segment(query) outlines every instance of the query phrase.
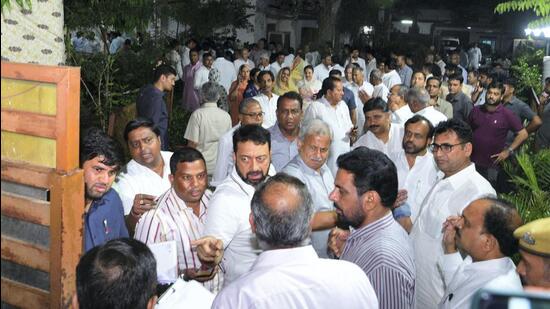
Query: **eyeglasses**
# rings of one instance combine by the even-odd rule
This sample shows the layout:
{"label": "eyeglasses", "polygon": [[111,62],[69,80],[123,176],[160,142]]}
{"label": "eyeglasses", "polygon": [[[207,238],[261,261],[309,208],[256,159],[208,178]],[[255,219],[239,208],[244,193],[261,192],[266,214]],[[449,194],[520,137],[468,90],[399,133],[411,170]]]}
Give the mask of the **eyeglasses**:
{"label": "eyeglasses", "polygon": [[462,143],[453,144],[443,143],[445,144],[440,144],[432,143],[429,147],[429,148],[432,153],[434,153],[439,150],[441,150],[445,153],[450,153],[455,146],[466,144],[466,142],[462,142]]}
{"label": "eyeglasses", "polygon": [[259,118],[264,116],[265,114],[264,112],[260,112],[258,113],[242,113],[240,114],[255,118]]}

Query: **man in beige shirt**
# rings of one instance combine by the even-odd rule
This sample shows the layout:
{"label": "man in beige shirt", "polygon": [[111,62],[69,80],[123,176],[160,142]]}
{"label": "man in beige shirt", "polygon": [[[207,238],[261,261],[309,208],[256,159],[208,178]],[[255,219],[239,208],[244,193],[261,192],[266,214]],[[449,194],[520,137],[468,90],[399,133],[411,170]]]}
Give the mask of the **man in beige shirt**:
{"label": "man in beige shirt", "polygon": [[430,95],[430,99],[429,104],[437,110],[445,115],[449,119],[453,118],[453,107],[451,103],[440,97],[441,85],[441,80],[437,77],[429,77],[426,83],[426,89]]}
{"label": "man in beige shirt", "polygon": [[219,98],[219,93],[215,83],[207,82],[201,88],[201,97],[203,103],[200,108],[193,112],[190,117],[187,128],[183,137],[188,141],[189,146],[195,148],[201,152],[205,158],[208,175],[211,176],[215,169],[219,139],[223,134],[231,129],[231,119],[229,114],[217,106],[217,102]]}

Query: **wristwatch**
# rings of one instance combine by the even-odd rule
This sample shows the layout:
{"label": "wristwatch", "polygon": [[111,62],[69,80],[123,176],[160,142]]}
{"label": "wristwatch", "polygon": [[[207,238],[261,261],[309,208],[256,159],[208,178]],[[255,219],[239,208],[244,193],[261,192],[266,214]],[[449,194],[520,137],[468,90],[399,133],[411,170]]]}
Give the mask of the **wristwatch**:
{"label": "wristwatch", "polygon": [[508,150],[510,155],[514,155],[514,149],[510,147],[508,147],[507,150]]}

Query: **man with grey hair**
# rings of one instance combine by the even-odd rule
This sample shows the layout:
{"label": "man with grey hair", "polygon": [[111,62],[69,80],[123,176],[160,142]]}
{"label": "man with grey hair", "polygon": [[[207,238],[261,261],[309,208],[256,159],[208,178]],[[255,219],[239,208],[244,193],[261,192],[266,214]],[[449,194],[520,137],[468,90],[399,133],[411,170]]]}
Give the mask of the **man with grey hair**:
{"label": "man with grey hair", "polygon": [[267,52],[265,53],[260,54],[258,68],[262,71],[271,71],[270,58]]}
{"label": "man with grey hair", "polygon": [[371,71],[370,76],[370,82],[373,86],[373,92],[372,97],[374,98],[378,97],[383,99],[386,102],[388,102],[389,91],[385,84],[382,81],[383,72],[378,69],[375,69]]}
{"label": "man with grey hair", "polygon": [[[279,173],[258,186],[251,202],[250,225],[260,245],[265,251],[260,254],[249,272],[226,287],[217,296],[211,308],[333,308],[337,307],[350,308],[378,308],[378,302],[368,278],[359,267],[349,262],[324,259],[319,258],[311,246],[307,244],[311,232],[310,223],[313,213],[312,199],[306,185],[296,178]],[[341,278],[345,278],[346,284],[341,285]]]}
{"label": "man with grey hair", "polygon": [[208,175],[212,176],[214,171],[218,154],[218,142],[225,132],[231,129],[231,119],[228,113],[218,107],[216,102],[219,100],[219,94],[217,84],[212,82],[206,82],[201,88],[200,96],[202,101],[201,107],[193,112],[190,117],[184,136],[188,142],[188,146],[195,148],[201,152],[205,158]]}
{"label": "man with grey hair", "polygon": [[244,125],[253,124],[262,125],[264,113],[260,104],[255,98],[246,98],[239,104],[239,123],[224,134],[220,139],[218,144],[217,159],[211,185],[216,186],[220,184],[231,172],[234,166],[233,153],[233,133],[240,127]]}
{"label": "man with grey hair", "polygon": [[334,178],[330,170],[326,164],[332,139],[332,132],[328,124],[319,119],[314,119],[308,125],[301,128],[298,140],[298,155],[293,158],[284,168],[281,172],[295,177],[303,181],[312,195],[315,214],[312,221],[312,231],[311,239],[313,247],[319,256],[323,258],[328,258],[327,249],[328,234],[331,228],[335,227],[337,218],[333,204],[328,197],[328,193],[334,189]]}
{"label": "man with grey hair", "polygon": [[392,112],[391,118],[391,122],[395,124],[399,124],[404,125],[405,122],[414,115],[405,100],[405,96],[409,89],[407,86],[400,84],[393,86],[390,90],[388,97],[388,106]]}
{"label": "man with grey hair", "polygon": [[431,122],[434,127],[441,122],[447,120],[447,117],[429,104],[430,96],[427,90],[423,88],[413,87],[408,90],[406,94],[405,99],[411,111],[416,114],[422,116],[426,118]]}

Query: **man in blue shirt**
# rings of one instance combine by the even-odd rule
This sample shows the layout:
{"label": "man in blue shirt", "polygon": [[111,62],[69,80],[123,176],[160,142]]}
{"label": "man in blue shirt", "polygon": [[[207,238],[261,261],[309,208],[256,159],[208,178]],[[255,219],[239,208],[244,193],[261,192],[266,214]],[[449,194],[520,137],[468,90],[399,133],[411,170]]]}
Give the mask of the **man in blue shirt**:
{"label": "man in blue shirt", "polygon": [[82,140],[80,148],[80,165],[84,172],[85,192],[84,231],[84,246],[85,252],[112,239],[127,237],[129,236],[125,223],[124,216],[124,211],[121,200],[117,193],[111,187],[122,165],[122,155],[119,144],[96,127],[88,130]]}
{"label": "man in blue shirt", "polygon": [[166,104],[164,100],[164,96],[165,92],[171,92],[175,84],[176,72],[172,66],[166,64],[162,64],[154,69],[154,73],[153,84],[149,84],[142,87],[136,101],[136,106],[137,116],[150,119],[160,130],[162,145],[161,143],[162,150],[168,150],[168,114]]}

